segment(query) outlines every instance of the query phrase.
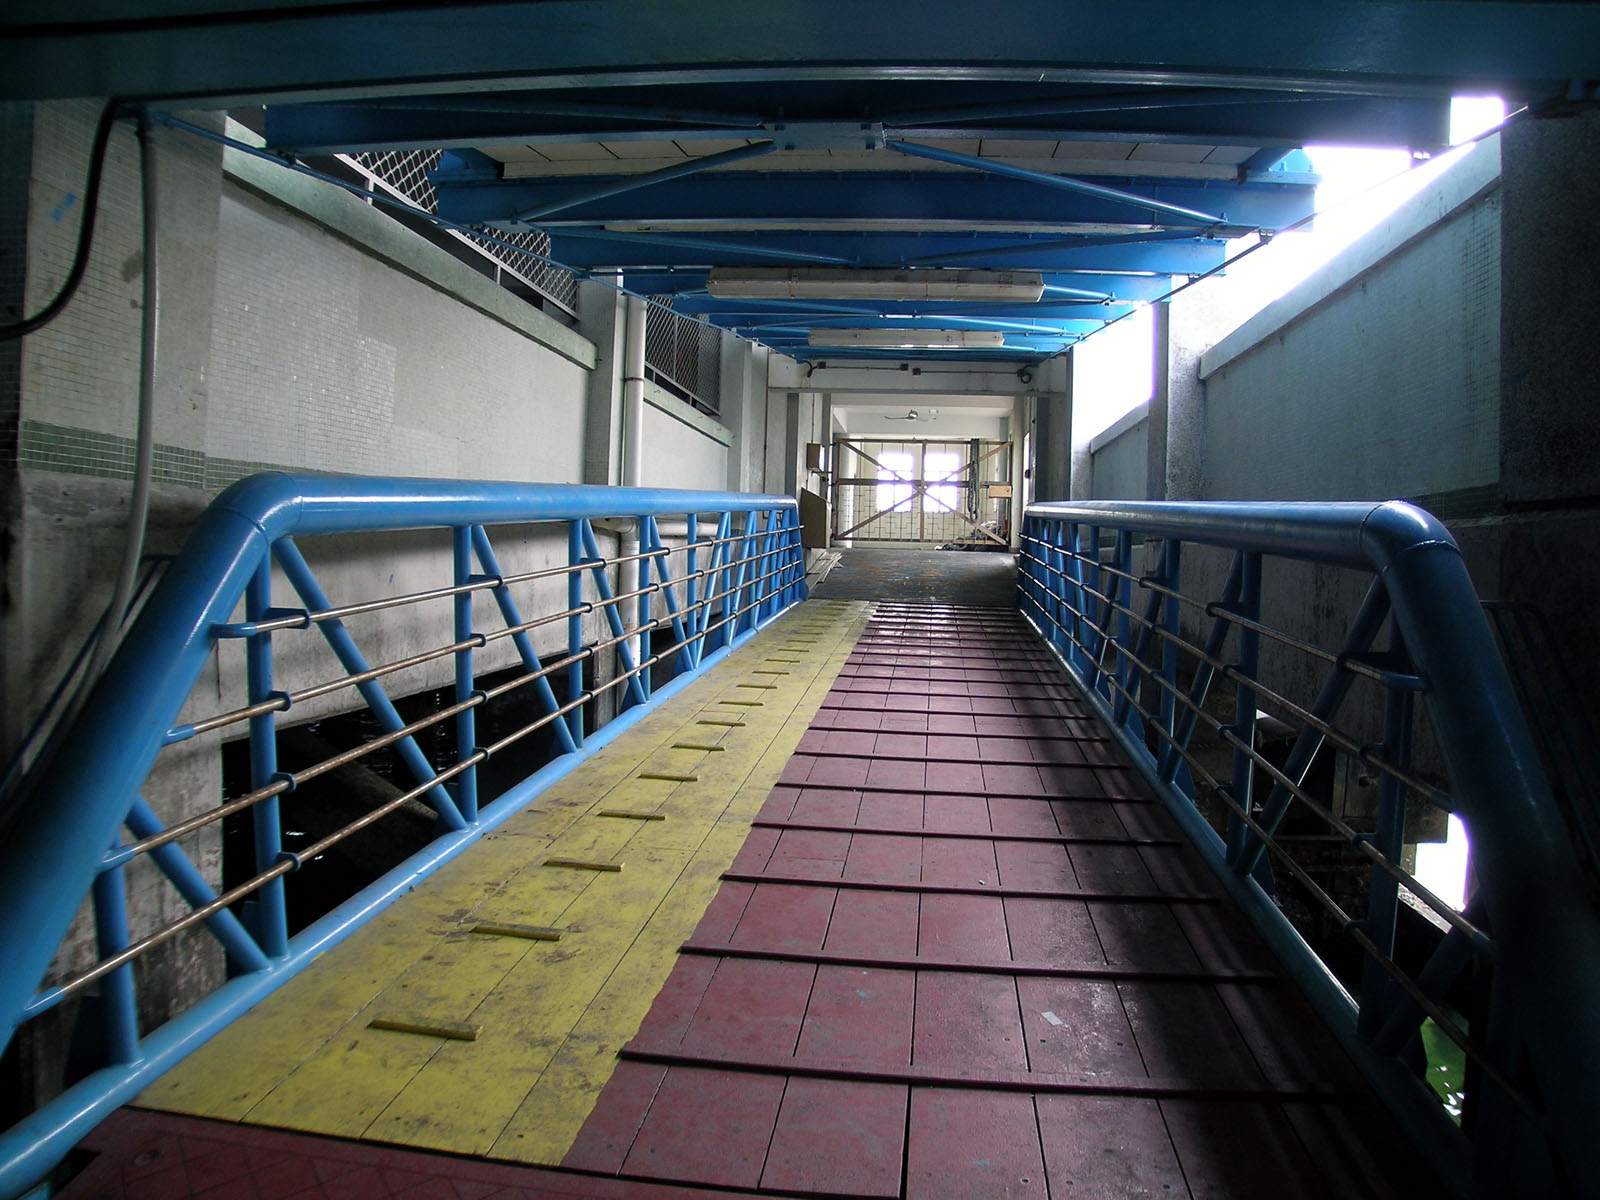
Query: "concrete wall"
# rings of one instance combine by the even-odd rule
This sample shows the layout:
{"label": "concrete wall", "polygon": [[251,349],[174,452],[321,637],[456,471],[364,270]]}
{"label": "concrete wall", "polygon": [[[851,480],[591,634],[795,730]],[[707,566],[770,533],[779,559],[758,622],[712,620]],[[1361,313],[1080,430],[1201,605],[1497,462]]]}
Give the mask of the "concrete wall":
{"label": "concrete wall", "polygon": [[1149,405],[1141,405],[1090,442],[1090,472],[1089,499],[1145,499],[1147,495],[1148,465],[1148,444],[1151,426]]}
{"label": "concrete wall", "polygon": [[1355,247],[1207,351],[1199,366],[1205,386],[1200,496],[1217,499],[1426,498],[1492,489],[1498,476],[1500,249],[1497,141],[1486,141]]}
{"label": "concrete wall", "polygon": [[645,444],[641,484],[650,487],[719,489],[729,472],[729,445],[733,435],[725,427],[654,385],[647,385],[647,401],[645,409]]}

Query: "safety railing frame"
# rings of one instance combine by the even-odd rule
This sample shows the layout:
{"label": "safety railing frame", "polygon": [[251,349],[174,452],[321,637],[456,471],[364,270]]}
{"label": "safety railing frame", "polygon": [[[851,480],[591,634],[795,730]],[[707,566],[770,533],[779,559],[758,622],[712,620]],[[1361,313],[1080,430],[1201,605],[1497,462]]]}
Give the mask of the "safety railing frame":
{"label": "safety railing frame", "polygon": [[[1026,508],[1020,560],[1018,605],[1447,1186],[1460,1195],[1600,1195],[1591,1164],[1600,1106],[1600,914],[1590,901],[1571,840],[1459,550],[1445,526],[1425,511],[1405,503],[1043,502]],[[1523,1059],[1521,1081],[1535,1086],[1541,1112],[1491,1086],[1497,1119],[1479,1118],[1479,1138],[1471,1146],[1411,1071],[1394,1056],[1398,1004],[1387,981],[1375,981],[1370,971],[1352,997],[1321,961],[1258,883],[1262,832],[1289,801],[1285,785],[1306,768],[1322,737],[1309,722],[1268,797],[1249,797],[1258,680],[1262,560],[1274,557],[1370,572],[1374,579],[1314,711],[1335,711],[1355,673],[1382,680],[1389,696],[1381,744],[1362,749],[1397,762],[1404,781],[1411,706],[1421,697],[1447,774],[1455,810],[1469,831],[1479,889],[1462,922],[1423,973],[1435,984],[1472,954],[1459,930],[1469,930],[1481,947],[1491,928],[1495,990],[1489,1015],[1490,1041]],[[1225,619],[1239,632],[1225,674],[1238,679],[1234,780],[1243,780],[1243,809],[1260,813],[1257,829],[1234,817],[1225,837],[1217,834],[1195,803],[1193,780],[1173,746],[1185,744],[1194,727],[1193,709],[1178,713],[1177,638],[1162,636],[1159,666],[1146,668],[1161,688],[1155,753],[1147,745],[1132,657],[1150,658],[1156,628],[1177,634],[1176,598],[1184,543],[1227,549],[1235,554],[1227,582],[1205,613]],[[1386,774],[1380,792],[1378,852],[1398,856],[1403,787]],[[1160,539],[1158,568],[1150,575],[1134,575],[1134,538]],[[1215,661],[1230,633],[1223,619],[1214,620],[1204,656]],[[1388,919],[1392,940],[1392,896],[1366,922],[1378,929]],[[1371,642],[1391,614],[1390,649],[1374,650]],[[1145,621],[1134,634],[1137,592],[1146,591]],[[1202,695],[1213,669],[1203,663],[1192,687]],[[1386,1028],[1376,1001],[1389,989]]]}
{"label": "safety railing frame", "polygon": [[[17,1195],[36,1184],[106,1115],[403,893],[529,804],[537,795],[807,595],[796,502],[792,497],[659,489],[265,474],[233,484],[206,510],[115,655],[63,744],[25,788],[0,851],[0,1015],[8,1045],[19,1024],[60,1000],[49,990],[36,994],[84,898],[93,894],[108,1064],[0,1136],[0,1196]],[[139,792],[161,749],[209,729],[179,723],[180,712],[218,644],[231,639],[244,642],[249,706],[216,719],[248,723],[253,788],[284,780],[275,757],[274,720],[293,700],[273,686],[272,632],[315,622],[410,769],[435,781],[425,792],[444,832],[384,877],[291,937],[283,914],[282,873],[257,886],[255,932],[247,930],[188,859]],[[407,735],[392,704],[371,671],[296,545],[296,537],[448,528],[454,584],[427,596],[452,599],[453,643],[430,655],[454,658],[456,763],[435,770]],[[142,841],[156,864],[223,946],[238,974],[186,1011],[140,1036],[129,961],[105,968],[130,947],[121,871]],[[473,627],[473,593],[491,593],[514,645],[554,732],[560,754],[480,811],[474,773],[487,756],[475,744],[475,650],[487,643]],[[568,564],[536,575],[566,575],[568,609],[549,618],[525,622],[494,554],[492,527],[566,524]],[[594,733],[583,724],[584,616],[601,610],[619,658],[631,705]],[[625,556],[602,557],[593,522],[636,521],[638,583],[630,595],[615,595],[605,572]],[[291,871],[299,862],[277,842],[276,793],[251,803],[259,870]],[[651,690],[649,633],[671,629],[681,670],[670,682]],[[524,627],[566,618],[567,658],[543,666]],[[299,594],[303,609],[272,607],[273,565]],[[659,523],[661,517],[687,518],[686,544],[668,549]],[[569,672],[568,704],[558,706],[547,679],[555,669]],[[626,599],[639,606],[631,631],[617,610]],[[583,600],[583,575],[591,577],[601,601]],[[715,515],[714,538],[704,538],[706,514]],[[684,554],[687,566],[673,573],[672,554]],[[652,619],[653,596],[665,607]]]}

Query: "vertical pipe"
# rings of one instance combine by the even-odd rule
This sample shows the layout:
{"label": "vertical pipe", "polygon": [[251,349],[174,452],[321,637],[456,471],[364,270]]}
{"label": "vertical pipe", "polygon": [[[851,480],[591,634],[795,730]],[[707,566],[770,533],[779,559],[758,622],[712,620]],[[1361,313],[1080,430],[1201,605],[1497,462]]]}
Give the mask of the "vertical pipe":
{"label": "vertical pipe", "polygon": [[[642,486],[644,446],[644,411],[645,359],[648,303],[642,296],[630,294],[626,297],[623,364],[623,447],[621,469],[621,486],[633,488]],[[619,558],[626,560],[639,552],[638,523],[624,523],[619,532]],[[619,564],[617,591],[625,595],[639,588],[639,562],[635,560]],[[621,603],[619,615],[625,628],[636,629],[641,623],[639,598],[631,598]],[[623,643],[634,664],[642,661],[645,656],[638,635]]]}
{"label": "vertical pipe", "polygon": [[[140,1056],[133,974],[133,964],[129,961],[104,977],[100,983],[107,1057],[111,1064],[130,1064],[138,1061]],[[118,866],[101,871],[94,880],[93,889],[97,950],[99,957],[103,960],[126,949],[129,938],[127,920],[125,886],[122,868]],[[112,850],[119,848],[114,838]]]}
{"label": "vertical pipe", "polygon": [[[116,579],[106,621],[83,679],[81,696],[86,696],[105,668],[119,642],[125,616],[132,597],[147,524],[150,485],[153,473],[155,378],[157,368],[160,300],[158,179],[152,127],[147,116],[141,115],[138,125],[142,189],[142,218],[143,262],[140,369],[133,486],[129,504],[127,539]],[[70,719],[63,723],[63,729],[71,725]]]}
{"label": "vertical pipe", "polygon": [[[567,702],[572,703],[583,693],[582,674],[582,663],[575,658],[583,651],[583,614],[579,611],[583,605],[583,571],[576,569],[583,558],[582,519],[573,519],[568,524],[569,573],[567,577],[568,591],[568,609],[571,614],[568,618],[568,655],[574,659],[567,668],[568,693]],[[582,705],[577,705],[566,714],[570,734],[575,748],[581,749],[584,743],[584,722]]]}
{"label": "vertical pipe", "polygon": [[[1171,737],[1175,732],[1176,710],[1176,689],[1178,682],[1178,646],[1177,639],[1180,629],[1180,602],[1173,596],[1164,600],[1164,627],[1169,636],[1162,640],[1162,654],[1161,677],[1169,686],[1161,689],[1159,709],[1159,726],[1168,736],[1167,746],[1172,744]],[[1175,592],[1181,590],[1181,541],[1169,539],[1163,543],[1163,551],[1167,560],[1164,574],[1166,586]]]}
{"label": "vertical pipe", "polygon": [[[472,543],[480,565],[487,574],[503,580],[503,574],[485,529],[479,524],[471,527]],[[493,593],[507,627],[519,626],[524,622],[509,588],[502,583]],[[542,669],[542,662],[527,631],[514,634],[512,640],[526,669],[534,673]],[[541,676],[533,682],[534,691],[547,712],[553,712],[560,707],[547,676]],[[575,750],[569,723],[564,720],[553,723],[551,728],[563,753]]]}
{"label": "vertical pipe", "polygon": [[[457,587],[463,587],[472,581],[472,530],[470,526],[456,526],[451,530],[454,582]],[[452,783],[457,806],[463,819],[469,824],[477,822],[478,796],[476,766],[464,770]],[[455,702],[459,704],[473,698],[475,680],[473,647],[465,646],[455,652]],[[455,716],[457,763],[468,760],[476,751],[475,708],[465,708]],[[453,598],[454,640],[459,644],[473,637],[472,592],[458,592]]]}
{"label": "vertical pipe", "polygon": [[698,666],[700,659],[700,643],[693,637],[705,626],[704,616],[699,607],[701,592],[699,581],[696,577],[698,568],[697,533],[697,513],[691,512],[687,516],[685,628],[689,638],[682,649],[687,667],[692,668]]}
{"label": "vertical pipe", "polygon": [[[650,597],[648,590],[651,580],[651,560],[643,558],[636,563],[635,586],[642,591],[636,601],[636,626],[642,631],[651,624],[652,617]],[[654,653],[650,639],[652,635],[642,632],[633,639],[635,663],[642,664]],[[636,524],[638,535],[635,539],[635,551],[642,551],[650,545],[650,534],[645,525],[653,520],[648,517],[641,517]],[[640,689],[647,702],[651,693],[652,679],[652,669],[641,670],[639,677]]]}
{"label": "vertical pipe", "polygon": [[[425,796],[447,830],[460,831],[468,827],[450,794],[435,781],[436,772],[413,738],[407,735],[393,745],[396,753],[417,782],[429,786]],[[323,610],[332,607],[315,576],[291,538],[283,536],[274,547],[274,552],[290,583],[309,608]],[[341,664],[351,676],[369,672],[369,665],[341,620],[320,621],[317,627]],[[379,681],[369,678],[357,685],[357,690],[383,729],[392,734],[406,725]]]}
{"label": "vertical pipe", "polygon": [[[1372,845],[1393,862],[1401,861],[1406,820],[1406,787],[1387,771],[1380,781],[1379,804]],[[1381,953],[1393,957],[1400,882],[1387,872],[1375,867],[1371,871],[1369,908],[1366,920],[1367,933]],[[1414,693],[1403,688],[1391,687],[1387,689],[1383,754],[1386,760],[1402,769],[1409,768],[1413,719]],[[1395,987],[1393,981],[1371,956],[1365,959],[1360,987],[1357,1032],[1369,1039],[1377,1034],[1387,1014]],[[1391,633],[1391,652],[1397,670],[1409,670],[1402,634],[1396,627]]]}
{"label": "vertical pipe", "polygon": [[[288,936],[283,877],[270,880],[256,893],[256,940],[268,955],[278,959],[288,954]],[[265,711],[249,718],[249,731],[252,789],[264,788],[278,776],[275,727],[276,713]],[[271,796],[252,807],[256,872],[263,872],[275,865],[282,851],[279,797]],[[248,701],[259,704],[273,695],[273,659],[270,633],[255,633],[246,638]],[[271,559],[263,556],[246,589],[246,619],[253,622],[264,620],[271,606]]]}
{"label": "vertical pipe", "polygon": [[[1236,688],[1234,731],[1243,744],[1253,747],[1255,742],[1257,699],[1254,689],[1242,680],[1258,678],[1260,638],[1258,631],[1240,626],[1237,662],[1240,678]],[[1242,553],[1240,587],[1236,610],[1239,615],[1251,621],[1260,621],[1261,558],[1259,554]],[[1252,810],[1254,791],[1254,761],[1242,750],[1236,748],[1233,758],[1232,789],[1235,801],[1247,812]],[[1227,843],[1230,857],[1242,854],[1246,843],[1246,828],[1236,815],[1230,814],[1228,820]]]}

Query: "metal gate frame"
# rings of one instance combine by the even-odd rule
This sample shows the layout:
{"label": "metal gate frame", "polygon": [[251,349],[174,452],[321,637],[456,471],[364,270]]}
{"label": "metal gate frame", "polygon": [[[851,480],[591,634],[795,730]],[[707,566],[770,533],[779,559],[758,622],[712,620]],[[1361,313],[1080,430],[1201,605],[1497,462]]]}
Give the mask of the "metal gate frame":
{"label": "metal gate frame", "polygon": [[[1010,453],[1013,444],[1010,440],[994,442],[990,449],[978,456],[966,458],[954,471],[935,479],[926,478],[921,468],[908,477],[885,465],[864,448],[864,443],[887,441],[880,438],[860,439],[838,436],[834,445],[834,462],[841,462],[840,449],[846,447],[890,477],[836,477],[832,482],[833,496],[831,541],[851,538],[861,530],[910,504],[919,517],[919,529],[925,529],[923,517],[927,510],[923,498],[929,499],[970,527],[985,541],[1007,549],[1009,544],[936,494],[931,488],[948,485],[960,488],[975,488],[983,486],[982,482],[961,477],[995,456]],[[884,483],[908,484],[911,492],[888,507],[876,510],[844,531],[838,528],[841,493],[843,487],[877,487]],[[907,438],[896,443],[920,448],[919,463],[925,464],[927,445],[954,446],[988,439],[928,438]],[[930,539],[919,538],[871,538],[877,540],[923,543]]]}

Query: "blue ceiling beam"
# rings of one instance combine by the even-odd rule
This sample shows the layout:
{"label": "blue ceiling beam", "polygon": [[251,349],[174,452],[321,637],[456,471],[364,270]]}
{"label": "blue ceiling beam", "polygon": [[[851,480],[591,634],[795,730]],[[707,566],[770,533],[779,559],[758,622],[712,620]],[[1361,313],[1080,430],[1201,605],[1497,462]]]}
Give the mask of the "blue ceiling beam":
{"label": "blue ceiling beam", "polygon": [[1230,224],[1225,217],[1162,200],[1151,194],[1157,188],[1149,187],[1143,192],[1132,192],[1068,176],[1054,175],[1017,166],[1013,164],[904,141],[888,141],[885,147],[901,154],[968,168],[977,171],[1058,189],[1144,211],[1150,211],[1209,229],[1220,228]]}
{"label": "blue ceiling beam", "polygon": [[1316,4],[1264,6],[1259,0],[1212,0],[1199,20],[1190,0],[1138,0],[1072,20],[1057,0],[1012,0],[1002,15],[975,12],[965,0],[874,0],[832,20],[807,0],[701,0],[692,6],[648,0],[526,0],[520,3],[410,3],[397,15],[388,5],[359,3],[264,6],[257,0],[224,0],[152,7],[138,0],[13,0],[0,31],[0,99],[38,99],[95,96],[186,99],[221,107],[266,100],[505,89],[599,87],[734,80],[749,84],[812,69],[836,78],[980,78],[1128,87],[1156,83],[1182,87],[1228,86],[1439,96],[1456,81],[1517,96],[1558,95],[1567,81],[1600,79],[1600,5],[1503,0],[1432,0],[1426,3],[1324,0]]}
{"label": "blue ceiling beam", "polygon": [[[552,236],[552,258],[574,268],[621,267],[632,261],[662,262],[664,253],[684,263],[749,265],[744,260],[769,264],[775,261],[843,266],[856,265],[856,260],[802,248],[713,238],[677,237],[665,234],[644,234],[600,229],[561,227],[559,237],[562,249],[555,250],[556,237]],[[585,244],[602,248],[584,250]]]}
{"label": "blue ceiling beam", "polygon": [[542,218],[640,189],[695,175],[701,172],[771,153],[777,146],[771,141],[759,142],[688,160],[645,173],[619,177],[593,188],[571,192],[567,196],[547,201],[533,208],[514,214],[513,223],[532,223]]}
{"label": "blue ceiling beam", "polygon": [[[788,83],[753,89],[745,99],[755,111],[744,115],[697,110],[694,88],[650,88],[642,94],[658,101],[660,108],[565,102],[558,92],[375,99],[348,103],[268,106],[264,136],[273,149],[306,155],[411,148],[588,141],[676,141],[687,146],[698,140],[765,136],[762,113],[793,112],[797,106],[851,115],[904,101],[904,85],[896,82],[870,84],[834,101],[839,107],[828,110],[815,85]],[[1153,88],[1140,91],[972,104],[938,111],[943,120],[884,120],[886,135],[899,140],[998,137],[1039,139],[1039,156],[1050,158],[1055,140],[1164,142],[1292,147],[1314,141],[1426,147],[1443,145],[1449,131],[1447,98],[1348,96],[1286,91]]]}
{"label": "blue ceiling beam", "polygon": [[[933,220],[968,223],[1122,226],[1131,232],[1177,212],[1185,222],[1203,219],[1197,232],[1233,237],[1258,228],[1278,229],[1309,213],[1314,191],[1309,183],[1243,183],[1185,180],[1116,180],[1061,192],[1041,188],[1038,179],[1001,178],[975,171],[969,173],[844,175],[818,172],[725,172],[658,183],[642,193],[613,194],[567,208],[555,221],[540,223],[553,231],[562,224],[603,224],[619,222],[705,221],[749,224],[815,221],[848,222]],[[458,222],[515,228],[518,215],[585,191],[599,192],[628,180],[626,175],[460,182],[444,170],[433,174],[441,215]]]}

